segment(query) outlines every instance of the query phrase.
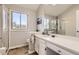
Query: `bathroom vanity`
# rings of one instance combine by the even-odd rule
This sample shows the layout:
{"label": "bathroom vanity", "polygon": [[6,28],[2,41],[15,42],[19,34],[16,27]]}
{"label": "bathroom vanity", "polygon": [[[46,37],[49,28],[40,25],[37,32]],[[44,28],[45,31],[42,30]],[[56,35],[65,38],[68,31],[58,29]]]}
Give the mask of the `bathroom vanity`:
{"label": "bathroom vanity", "polygon": [[[60,34],[44,35],[40,33],[32,33],[32,35],[34,35],[35,43],[34,44],[35,44],[35,47],[34,48],[35,48],[35,50],[39,55],[47,55],[47,54],[58,55],[59,53],[60,55],[78,55],[79,54],[79,38],[76,38],[76,37],[70,37],[70,36],[59,35]],[[48,52],[48,49],[51,49],[49,50],[50,52]],[[50,50],[51,50],[51,51]]]}

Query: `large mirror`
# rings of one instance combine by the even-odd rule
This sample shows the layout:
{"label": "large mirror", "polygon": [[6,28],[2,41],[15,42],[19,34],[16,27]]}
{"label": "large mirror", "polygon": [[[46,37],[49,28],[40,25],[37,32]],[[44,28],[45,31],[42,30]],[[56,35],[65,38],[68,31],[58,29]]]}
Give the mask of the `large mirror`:
{"label": "large mirror", "polygon": [[57,17],[58,16],[53,16],[45,15],[45,17],[46,18],[42,19],[42,24],[43,28],[42,26],[44,32],[46,30],[50,33],[58,34],[65,35],[66,35],[65,31],[66,27],[65,28],[66,22],[66,21]]}
{"label": "large mirror", "polygon": [[[49,4],[50,5],[41,5],[44,7],[40,7],[43,9],[39,11],[41,12],[37,15],[39,15],[39,18],[40,16],[42,20],[42,24],[39,25],[39,30],[44,31],[44,30],[48,30],[50,32],[63,35],[71,36],[75,37],[79,37],[79,8],[77,8],[79,5],[67,5],[69,4],[65,5],[58,5],[58,4],[54,6],[53,6]],[[65,11],[64,9],[65,6]]]}
{"label": "large mirror", "polygon": [[[57,27],[57,21],[56,17],[51,16],[47,15],[46,14],[44,21],[43,19],[44,23],[44,30],[47,29],[49,32],[53,33],[57,33],[57,29],[58,25]],[[47,28],[45,28],[45,27],[46,27]]]}

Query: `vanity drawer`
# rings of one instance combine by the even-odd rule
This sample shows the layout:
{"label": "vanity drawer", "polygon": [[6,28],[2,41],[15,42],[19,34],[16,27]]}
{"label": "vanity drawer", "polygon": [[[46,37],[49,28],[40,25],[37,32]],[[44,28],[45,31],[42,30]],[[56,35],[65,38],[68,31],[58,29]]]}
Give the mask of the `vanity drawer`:
{"label": "vanity drawer", "polygon": [[62,55],[72,55],[74,54],[62,48],[51,43],[46,42],[48,43],[46,44],[48,48],[49,48],[58,53]]}
{"label": "vanity drawer", "polygon": [[46,55],[46,49],[45,51],[46,45],[46,44],[44,40],[40,39],[39,42],[39,55]]}
{"label": "vanity drawer", "polygon": [[39,38],[36,37],[35,40],[35,50],[38,54],[39,52]]}
{"label": "vanity drawer", "polygon": [[39,42],[43,44],[45,44],[45,41],[42,39],[40,39]]}

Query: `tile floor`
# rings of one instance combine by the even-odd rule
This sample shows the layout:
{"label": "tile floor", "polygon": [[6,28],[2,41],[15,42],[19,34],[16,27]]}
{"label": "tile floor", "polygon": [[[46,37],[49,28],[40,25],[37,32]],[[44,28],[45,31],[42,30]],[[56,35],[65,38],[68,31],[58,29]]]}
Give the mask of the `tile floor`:
{"label": "tile floor", "polygon": [[25,47],[21,47],[9,50],[8,55],[38,55],[36,52],[31,54],[28,54],[28,46],[23,46]]}
{"label": "tile floor", "polygon": [[8,55],[23,55],[28,54],[28,47],[24,46],[25,47],[21,47],[9,50]]}

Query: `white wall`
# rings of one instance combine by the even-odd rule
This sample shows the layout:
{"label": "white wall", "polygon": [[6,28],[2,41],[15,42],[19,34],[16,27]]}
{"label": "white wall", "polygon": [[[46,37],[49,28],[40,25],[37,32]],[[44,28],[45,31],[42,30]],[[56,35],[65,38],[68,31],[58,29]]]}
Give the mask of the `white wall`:
{"label": "white wall", "polygon": [[[42,5],[40,5],[39,9],[37,11],[37,17],[41,18],[43,21],[45,19],[45,15],[44,6]],[[42,24],[40,24],[37,26],[40,32],[43,32],[44,31],[43,22],[42,20]]]}
{"label": "white wall", "polygon": [[[76,11],[79,10],[79,5],[75,5],[75,6],[71,8],[65,12],[60,16],[60,21],[61,19],[65,21],[65,34],[68,35],[72,36],[76,36]],[[79,38],[79,35],[78,36]]]}
{"label": "white wall", "polygon": [[9,13],[10,13],[10,10],[20,11],[27,14],[28,16],[28,29],[24,30],[15,30],[15,31],[11,29],[11,15],[9,14],[9,47],[12,48],[19,47],[25,45],[27,41],[27,38],[29,38],[28,35],[27,31],[28,32],[37,30],[36,29],[36,13],[33,11],[29,9],[20,7],[21,6],[12,5],[10,5],[5,7],[9,8]]}

